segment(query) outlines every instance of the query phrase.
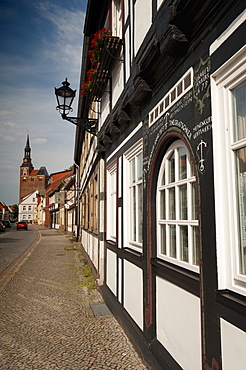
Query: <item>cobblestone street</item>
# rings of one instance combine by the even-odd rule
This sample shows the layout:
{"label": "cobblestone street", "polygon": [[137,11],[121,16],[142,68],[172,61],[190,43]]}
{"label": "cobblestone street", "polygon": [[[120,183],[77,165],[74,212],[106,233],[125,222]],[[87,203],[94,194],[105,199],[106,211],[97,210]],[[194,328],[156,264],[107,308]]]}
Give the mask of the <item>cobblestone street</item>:
{"label": "cobblestone street", "polygon": [[52,230],[34,226],[41,235],[41,238],[31,254],[17,271],[14,277],[1,293],[0,310],[0,370],[63,369],[75,370],[90,369],[132,369],[136,370],[147,369],[125,334],[123,330],[104,304],[100,293],[93,287],[88,270],[78,245],[64,235]]}

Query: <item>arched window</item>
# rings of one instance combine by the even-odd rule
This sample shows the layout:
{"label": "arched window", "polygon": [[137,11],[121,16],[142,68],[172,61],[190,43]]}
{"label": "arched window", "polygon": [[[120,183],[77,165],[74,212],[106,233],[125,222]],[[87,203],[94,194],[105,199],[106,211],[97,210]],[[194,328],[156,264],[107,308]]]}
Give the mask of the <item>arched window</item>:
{"label": "arched window", "polygon": [[186,147],[183,141],[177,139],[168,149],[162,161],[158,177],[157,188],[156,206],[157,218],[157,251],[158,257],[187,268],[197,272],[199,259],[198,254],[198,205],[196,183],[196,179],[189,152]]}

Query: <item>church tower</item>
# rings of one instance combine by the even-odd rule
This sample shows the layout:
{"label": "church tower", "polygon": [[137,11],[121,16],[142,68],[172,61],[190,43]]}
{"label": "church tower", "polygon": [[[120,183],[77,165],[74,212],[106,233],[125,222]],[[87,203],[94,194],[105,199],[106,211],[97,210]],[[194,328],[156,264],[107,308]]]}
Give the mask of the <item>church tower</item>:
{"label": "church tower", "polygon": [[22,164],[20,167],[20,178],[19,197],[20,203],[23,198],[37,190],[38,190],[41,195],[45,194],[45,189],[48,183],[49,176],[47,171],[45,167],[42,167],[38,170],[34,170],[31,157],[31,150],[29,138],[29,133],[27,136],[26,145],[24,149],[24,156]]}
{"label": "church tower", "polygon": [[29,135],[28,133],[27,138],[26,145],[24,149],[24,155],[23,162],[21,166],[21,176],[26,176],[30,175],[30,174],[33,169],[33,167],[31,159],[31,149],[29,141]]}

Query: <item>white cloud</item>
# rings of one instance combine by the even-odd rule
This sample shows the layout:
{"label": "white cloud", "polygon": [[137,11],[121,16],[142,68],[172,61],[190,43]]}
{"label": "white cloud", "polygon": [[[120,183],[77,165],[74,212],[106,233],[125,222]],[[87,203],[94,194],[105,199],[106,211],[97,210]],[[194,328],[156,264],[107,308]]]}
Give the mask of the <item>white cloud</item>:
{"label": "white cloud", "polygon": [[[28,53],[16,54],[9,55],[2,47],[0,51],[1,64],[0,77],[1,82],[0,91],[0,168],[1,174],[0,178],[1,200],[10,204],[18,201],[19,191],[19,168],[22,162],[28,131],[30,136],[31,152],[32,161],[35,169],[45,166],[49,173],[57,172],[66,168],[73,164],[74,139],[75,135],[75,126],[68,122],[61,119],[59,112],[55,110],[56,102],[54,91],[54,86],[59,87],[66,76],[75,90],[79,84],[82,46],[82,36],[85,13],[81,10],[68,10],[47,1],[40,1],[38,6],[35,1],[31,6],[37,6],[39,10],[39,18],[36,20],[40,33],[32,36],[37,42],[38,48],[33,48],[27,44]],[[45,22],[52,27],[53,32],[47,32],[44,26]],[[74,104],[75,116],[77,107],[77,100]],[[69,6],[75,3],[74,0],[69,2]],[[26,20],[19,19],[20,23]]]}
{"label": "white cloud", "polygon": [[47,143],[47,138],[35,138],[33,142],[35,144],[42,145]]}

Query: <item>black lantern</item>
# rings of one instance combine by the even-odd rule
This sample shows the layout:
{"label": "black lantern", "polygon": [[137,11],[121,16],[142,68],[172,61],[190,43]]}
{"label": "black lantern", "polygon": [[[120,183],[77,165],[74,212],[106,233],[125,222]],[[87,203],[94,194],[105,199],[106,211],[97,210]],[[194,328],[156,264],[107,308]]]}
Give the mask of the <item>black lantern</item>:
{"label": "black lantern", "polygon": [[55,88],[55,93],[57,100],[58,104],[56,108],[60,113],[63,119],[64,119],[80,127],[94,135],[97,135],[97,128],[98,120],[89,118],[69,117],[67,116],[69,112],[72,112],[73,110],[71,106],[75,97],[76,93],[76,90],[73,90],[69,87],[70,85],[66,78],[64,82],[62,82],[63,87],[62,85],[60,88]]}
{"label": "black lantern", "polygon": [[69,86],[71,84],[67,81],[67,77],[64,82],[62,82],[63,87],[62,85],[60,88],[55,88],[55,93],[57,100],[58,105],[56,108],[60,113],[64,119],[67,114],[71,111],[72,112],[73,110],[71,106],[75,97],[76,93],[76,90],[72,90]]}

